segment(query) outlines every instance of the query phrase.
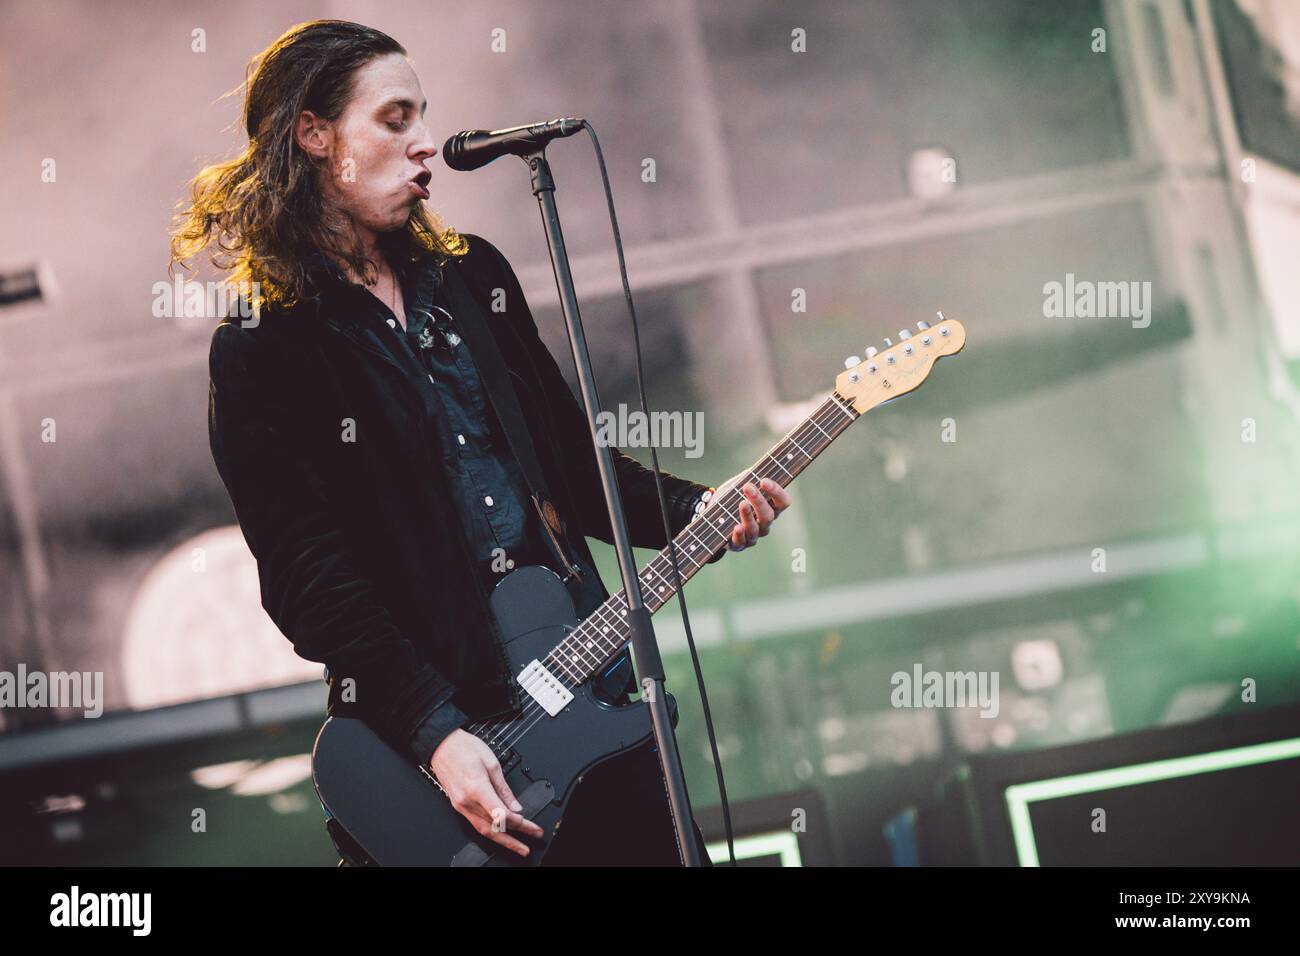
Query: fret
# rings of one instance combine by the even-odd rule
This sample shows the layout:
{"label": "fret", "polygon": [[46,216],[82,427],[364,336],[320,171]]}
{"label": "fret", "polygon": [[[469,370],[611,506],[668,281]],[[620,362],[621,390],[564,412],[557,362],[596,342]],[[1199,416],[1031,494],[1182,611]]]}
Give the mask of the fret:
{"label": "fret", "polygon": [[850,422],[854,420],[855,416],[836,396],[832,395],[829,399],[842,411],[843,411],[848,418]]}
{"label": "fret", "polygon": [[785,440],[787,440],[794,444],[805,457],[805,459],[810,461],[813,456],[809,455],[805,449],[791,436]]}
{"label": "fret", "polygon": [[[826,435],[828,442],[834,439],[827,433],[814,421],[811,423],[824,435]],[[811,455],[810,458],[811,461]]]}

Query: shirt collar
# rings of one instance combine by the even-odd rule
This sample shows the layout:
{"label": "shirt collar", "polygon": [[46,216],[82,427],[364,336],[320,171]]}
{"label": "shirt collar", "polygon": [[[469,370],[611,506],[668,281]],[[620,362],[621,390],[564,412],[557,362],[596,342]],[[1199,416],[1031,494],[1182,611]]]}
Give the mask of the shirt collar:
{"label": "shirt collar", "polygon": [[409,263],[406,269],[399,273],[406,308],[407,330],[408,336],[418,338],[425,328],[436,323],[433,311],[435,300],[437,272],[429,262]]}
{"label": "shirt collar", "polygon": [[350,284],[346,274],[328,257],[317,248],[304,255],[302,261],[304,271],[308,277],[318,284],[324,285],[330,283]]}
{"label": "shirt collar", "polygon": [[[417,335],[420,328],[431,321],[431,306],[434,300],[437,287],[437,272],[427,261],[416,261],[401,264],[397,268],[398,279],[402,288],[408,319],[408,329]],[[304,271],[313,284],[321,291],[337,292],[341,288],[359,291],[358,287],[334,261],[317,247],[304,255],[302,260]],[[363,301],[378,313],[378,305],[373,296],[367,295]]]}

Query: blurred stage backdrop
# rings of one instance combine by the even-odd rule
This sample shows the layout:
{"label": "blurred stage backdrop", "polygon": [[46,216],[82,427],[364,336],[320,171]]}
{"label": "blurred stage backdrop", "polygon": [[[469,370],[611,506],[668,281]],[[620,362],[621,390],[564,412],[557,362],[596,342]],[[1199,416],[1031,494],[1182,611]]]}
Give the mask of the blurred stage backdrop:
{"label": "blurred stage backdrop", "polygon": [[[703,455],[660,449],[663,468],[716,485],[770,447],[855,354],[940,311],[965,323],[970,343],[918,392],[871,413],[793,487],[795,504],[758,549],[711,566],[687,590],[733,801],[790,821],[790,793],[815,806],[802,862],[898,863],[885,824],[971,760],[1044,751],[1284,706],[1300,698],[1300,269],[1300,6],[1283,0],[1020,0],[558,2],[5,2],[0,5],[0,660],[0,670],[102,672],[104,716],[11,706],[0,710],[0,858],[9,863],[333,863],[307,761],[326,698],[320,665],[299,660],[259,606],[256,573],[206,446],[207,350],[213,320],[154,318],[154,283],[167,280],[167,225],[190,175],[237,148],[238,85],[247,59],[296,22],[334,16],[378,26],[405,44],[423,83],[436,136],[569,115],[589,118],[606,147],[638,307],[652,407],[705,414]],[[548,150],[605,408],[636,404],[630,339],[596,164],[581,136]],[[449,225],[491,238],[515,265],[548,344],[574,381],[543,235],[523,164],[508,158],[469,176],[433,162],[432,205]],[[719,799],[676,604],[658,615],[693,801],[703,814]],[[894,707],[891,675],[916,669],[999,675],[999,709]],[[1051,314],[1049,283],[1137,282],[1145,314],[1101,318]],[[611,547],[594,542],[607,585],[618,581]]]}

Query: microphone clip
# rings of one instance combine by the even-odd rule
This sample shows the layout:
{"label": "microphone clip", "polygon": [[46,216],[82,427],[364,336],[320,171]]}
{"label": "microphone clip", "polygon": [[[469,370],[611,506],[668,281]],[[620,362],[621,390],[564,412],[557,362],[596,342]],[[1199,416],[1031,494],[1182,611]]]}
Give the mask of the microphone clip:
{"label": "microphone clip", "polygon": [[460,343],[461,337],[454,331],[452,315],[441,306],[433,305],[432,309],[437,311],[440,315],[430,312],[432,323],[421,330],[418,342],[420,349],[444,348],[451,349]]}

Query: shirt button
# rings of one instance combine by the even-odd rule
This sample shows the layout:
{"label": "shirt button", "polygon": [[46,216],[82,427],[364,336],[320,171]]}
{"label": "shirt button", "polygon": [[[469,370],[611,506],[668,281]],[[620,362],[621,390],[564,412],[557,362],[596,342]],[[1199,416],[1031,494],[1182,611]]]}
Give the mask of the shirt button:
{"label": "shirt button", "polygon": [[396,320],[393,318],[386,320],[391,328],[396,328]]}
{"label": "shirt button", "polygon": [[493,498],[489,495],[484,498],[485,504],[490,507],[493,505]]}
{"label": "shirt button", "polygon": [[429,380],[431,383],[435,381],[433,376],[430,374],[428,375]]}
{"label": "shirt button", "polygon": [[466,445],[466,440],[464,434],[458,434],[457,439],[460,445]]}

